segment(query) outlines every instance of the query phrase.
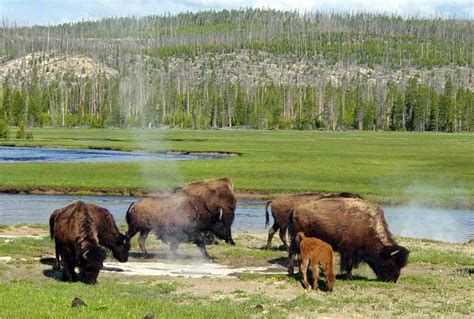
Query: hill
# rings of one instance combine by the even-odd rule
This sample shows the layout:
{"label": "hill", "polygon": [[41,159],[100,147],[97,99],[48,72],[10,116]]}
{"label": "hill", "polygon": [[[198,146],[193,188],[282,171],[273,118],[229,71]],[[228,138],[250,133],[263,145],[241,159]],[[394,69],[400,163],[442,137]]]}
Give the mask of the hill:
{"label": "hill", "polygon": [[139,18],[113,18],[52,26],[19,27],[15,26],[2,26],[2,39],[0,76],[3,80],[1,112],[8,122],[14,125],[24,121],[31,125],[162,126],[201,128],[238,127],[273,129],[373,129],[396,130],[471,131],[474,126],[473,25],[473,21],[414,18],[367,14],[336,14],[283,12],[279,11],[247,9],[215,12],[211,11]]}

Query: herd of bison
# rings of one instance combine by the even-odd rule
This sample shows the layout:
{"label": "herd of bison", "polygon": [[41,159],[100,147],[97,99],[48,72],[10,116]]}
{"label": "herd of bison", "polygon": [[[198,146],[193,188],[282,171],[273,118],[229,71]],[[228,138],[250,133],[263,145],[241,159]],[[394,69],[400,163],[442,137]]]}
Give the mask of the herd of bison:
{"label": "herd of bison", "polygon": [[[205,245],[214,242],[216,237],[234,246],[231,230],[237,203],[231,178],[226,177],[189,183],[186,187],[176,189],[172,194],[142,199],[130,205],[126,213],[127,233],[123,234],[119,231],[111,214],[107,209],[95,205],[77,201],[52,213],[49,221],[51,238],[55,240],[56,262],[53,268],[62,270],[62,281],[76,281],[75,266],[79,269],[79,280],[92,285],[96,282],[106,256],[106,249],[111,251],[114,257],[121,262],[127,262],[130,248],[130,239],[139,232],[138,243],[144,258],[148,258],[145,241],[149,233],[153,232],[157,238],[170,245],[171,253],[175,254],[180,243],[189,242],[196,244],[206,258],[210,258]],[[375,273],[378,280],[396,282],[400,275],[400,271],[407,263],[409,251],[395,243],[389,230],[382,209],[377,205],[364,200],[360,195],[348,193],[325,194],[319,193],[306,193],[279,197],[266,204],[266,224],[269,224],[269,207],[275,221],[268,234],[267,248],[271,248],[272,237],[279,230],[280,237],[289,253],[288,262],[288,273],[293,275],[295,255],[299,255],[304,287],[309,287],[306,272],[310,264],[313,274],[313,280],[317,282],[320,266],[324,270],[328,288],[332,289],[335,278],[333,271],[333,250],[340,252],[340,267],[348,279],[352,278],[351,270],[363,261],[367,263]],[[290,245],[286,239],[287,229],[289,233]]]}

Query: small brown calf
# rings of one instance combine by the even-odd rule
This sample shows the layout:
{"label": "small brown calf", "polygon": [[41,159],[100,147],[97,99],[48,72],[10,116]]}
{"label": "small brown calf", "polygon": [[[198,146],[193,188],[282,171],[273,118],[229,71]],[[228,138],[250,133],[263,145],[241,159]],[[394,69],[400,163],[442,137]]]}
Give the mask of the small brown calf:
{"label": "small brown calf", "polygon": [[326,278],[328,289],[332,291],[333,287],[334,287],[335,277],[333,270],[334,256],[332,248],[329,244],[317,238],[311,237],[306,237],[303,232],[298,232],[297,237],[299,242],[300,252],[300,271],[302,274],[304,282],[302,283],[307,290],[310,286],[308,282],[307,275],[308,265],[311,264],[313,275],[313,288],[315,289],[318,287],[319,265],[323,268]]}

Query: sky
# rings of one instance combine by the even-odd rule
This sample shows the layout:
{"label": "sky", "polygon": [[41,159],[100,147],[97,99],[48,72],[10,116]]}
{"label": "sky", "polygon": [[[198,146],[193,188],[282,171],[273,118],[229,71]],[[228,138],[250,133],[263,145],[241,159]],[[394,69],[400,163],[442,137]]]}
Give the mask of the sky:
{"label": "sky", "polygon": [[186,11],[214,10],[248,8],[269,8],[283,10],[298,10],[302,12],[314,10],[335,12],[346,11],[362,11],[378,13],[388,13],[406,16],[453,17],[474,19],[474,0],[157,0],[153,1],[149,0],[0,0],[2,19],[10,23],[15,22],[22,25],[49,25],[86,20],[95,20],[106,17],[160,15],[168,13],[173,14]]}

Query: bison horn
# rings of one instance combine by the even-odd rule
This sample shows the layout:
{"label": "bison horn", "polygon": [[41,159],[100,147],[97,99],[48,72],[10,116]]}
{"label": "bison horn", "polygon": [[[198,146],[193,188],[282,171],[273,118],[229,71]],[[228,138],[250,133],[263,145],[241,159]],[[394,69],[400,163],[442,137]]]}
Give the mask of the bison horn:
{"label": "bison horn", "polygon": [[220,208],[219,213],[220,211],[219,216],[219,217],[220,222],[222,220],[223,212],[222,208]]}
{"label": "bison horn", "polygon": [[389,255],[393,256],[401,251],[399,250],[397,250],[393,252]]}
{"label": "bison horn", "polygon": [[89,252],[89,250],[86,250],[82,255],[83,258],[87,260],[87,255]]}

